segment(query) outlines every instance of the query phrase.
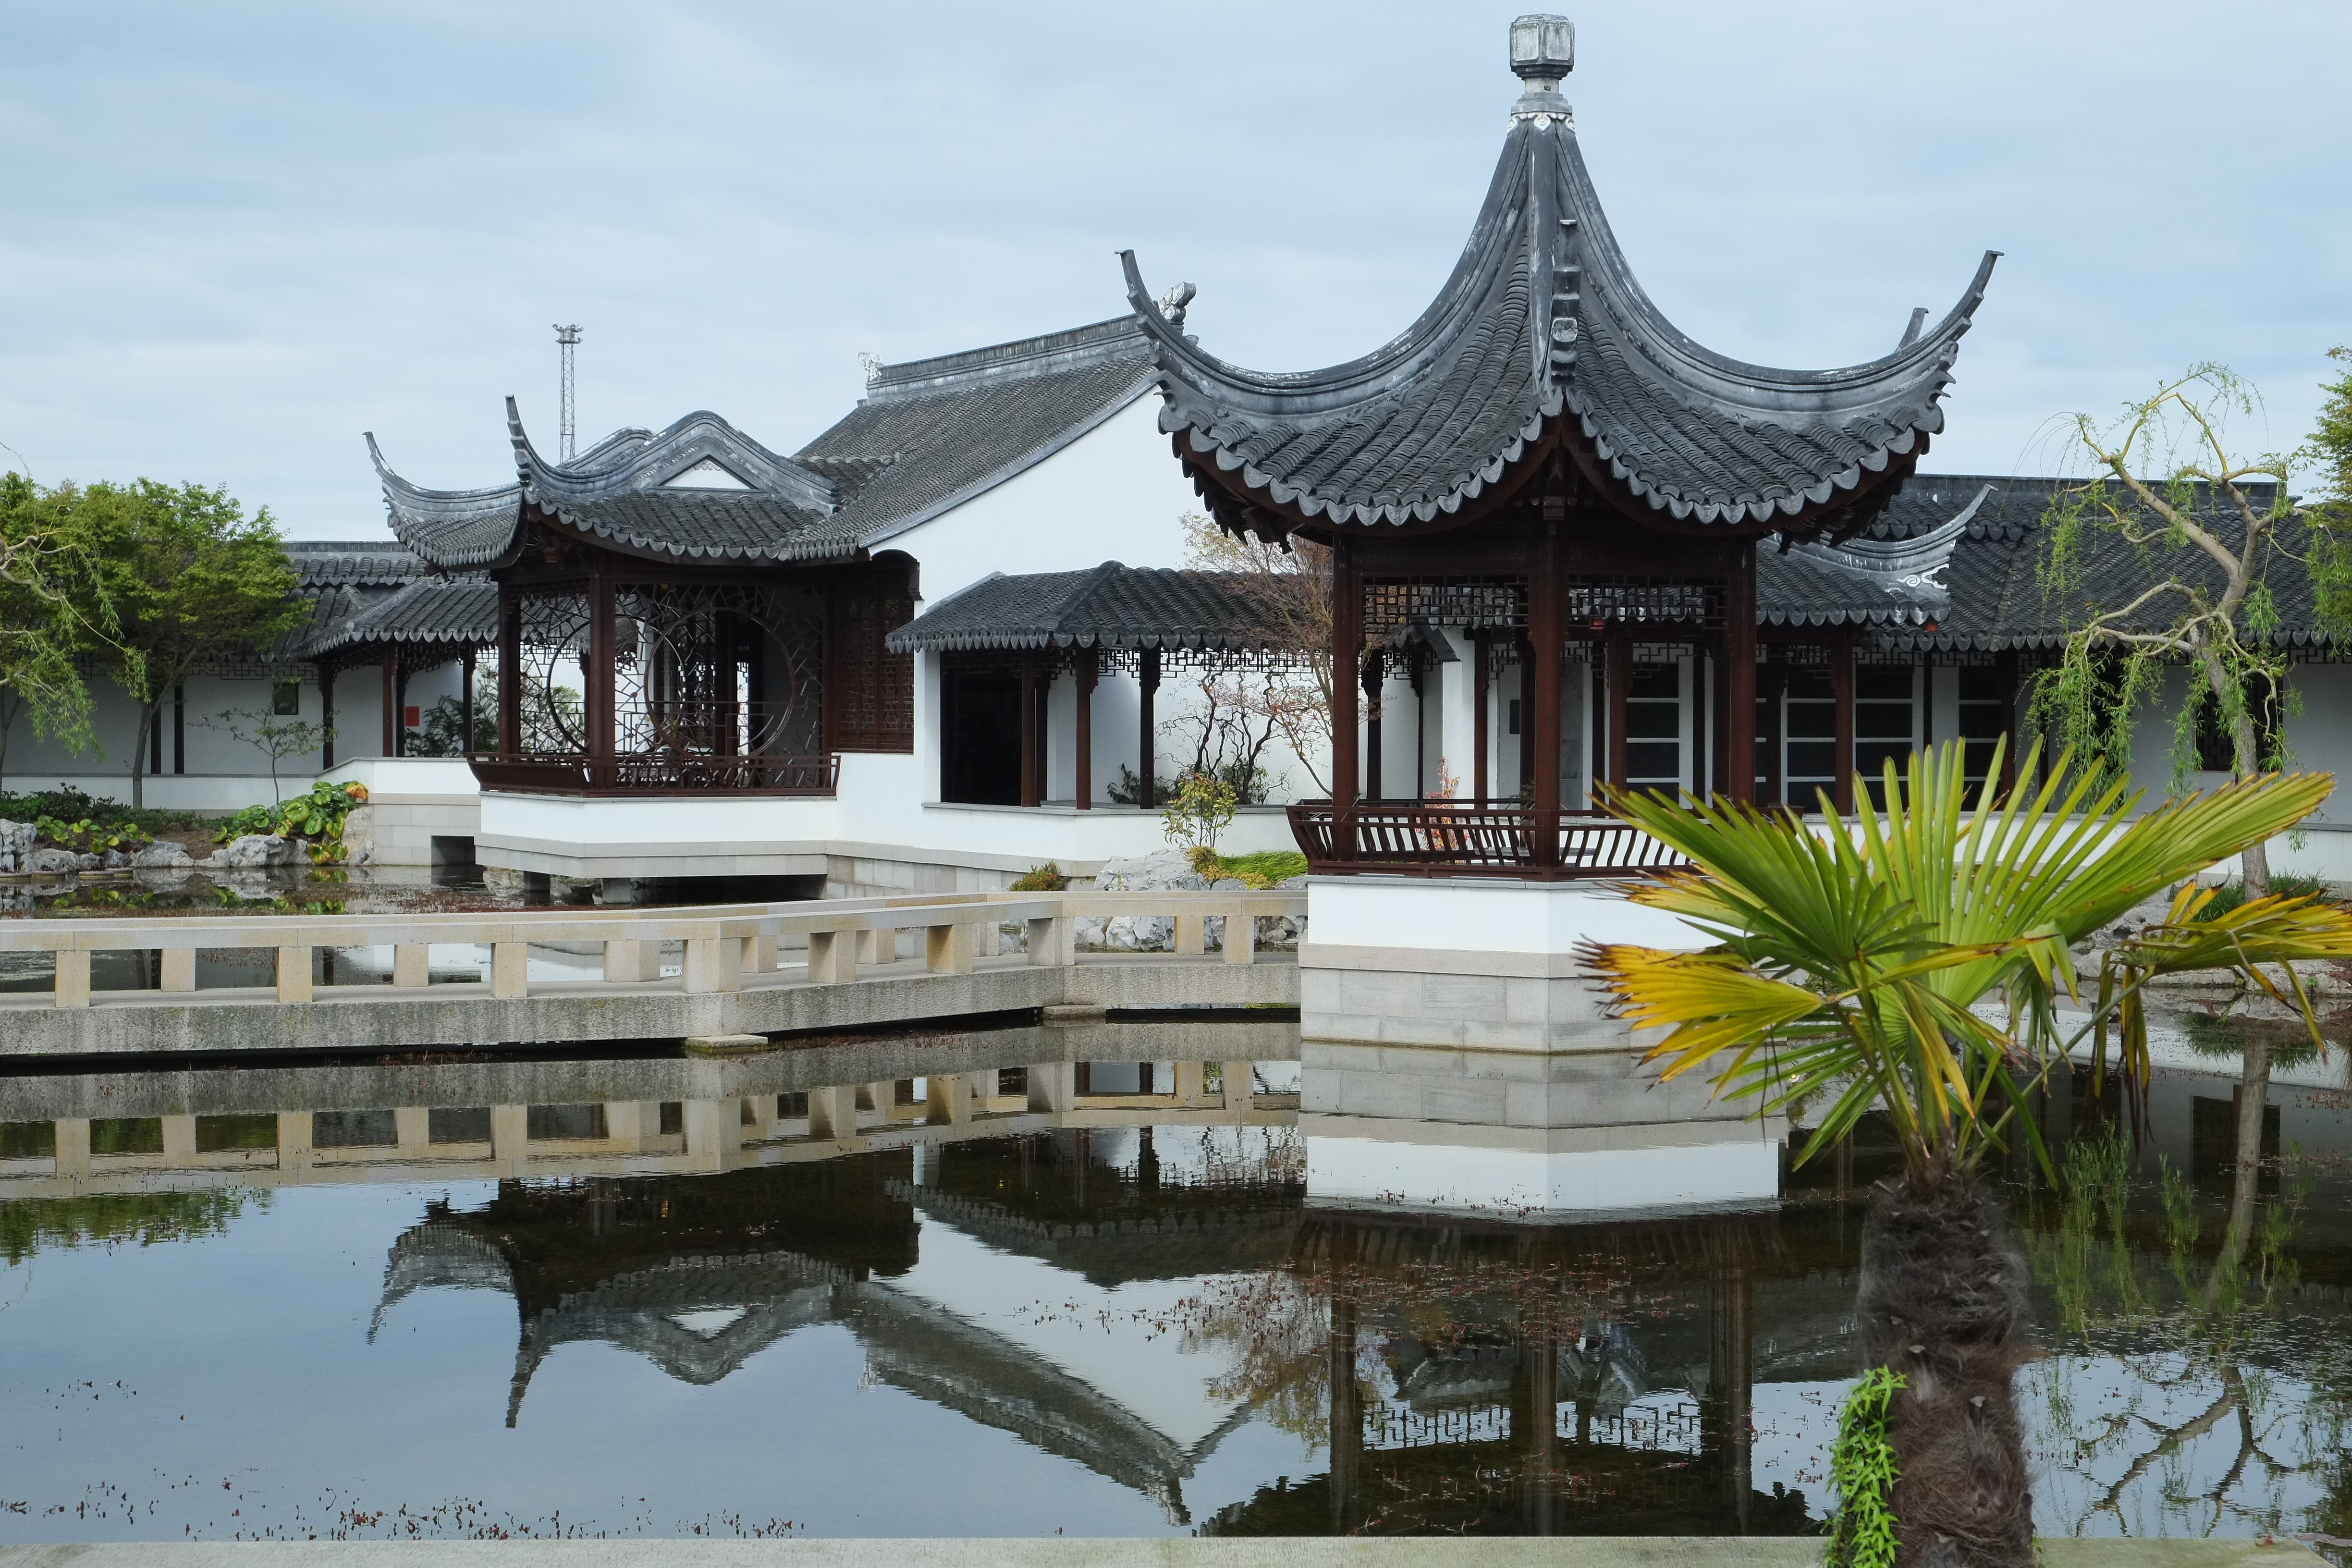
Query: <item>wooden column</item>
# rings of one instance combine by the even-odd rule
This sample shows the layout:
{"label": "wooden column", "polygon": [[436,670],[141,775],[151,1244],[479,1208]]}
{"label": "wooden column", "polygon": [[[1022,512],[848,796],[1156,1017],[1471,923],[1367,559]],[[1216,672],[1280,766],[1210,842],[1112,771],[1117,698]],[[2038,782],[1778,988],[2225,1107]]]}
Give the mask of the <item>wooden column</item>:
{"label": "wooden column", "polygon": [[1362,648],[1362,590],[1352,551],[1352,542],[1342,536],[1333,545],[1332,646],[1330,655],[1333,729],[1332,739],[1333,856],[1341,861],[1355,858],[1360,756],[1358,682],[1351,679]]}
{"label": "wooden column", "polygon": [[1559,675],[1563,656],[1559,545],[1560,522],[1548,522],[1536,561],[1529,604],[1527,669],[1523,680],[1522,740],[1530,737],[1534,754],[1531,784],[1533,858],[1538,868],[1558,865],[1559,857],[1559,822],[1560,799]]}
{"label": "wooden column", "polygon": [[1623,788],[1628,770],[1625,731],[1633,663],[1631,633],[1621,625],[1611,627],[1606,643],[1607,726],[1608,739],[1607,781],[1613,786]]}
{"label": "wooden column", "polygon": [[395,756],[404,755],[406,729],[405,715],[405,695],[411,670],[394,655],[393,748],[390,754]]}
{"label": "wooden column", "polygon": [[1473,633],[1473,667],[1471,679],[1473,716],[1473,766],[1472,784],[1474,803],[1483,806],[1490,795],[1488,758],[1490,744],[1487,688],[1491,671],[1489,634],[1480,631]]}
{"label": "wooden column", "polygon": [[499,594],[498,730],[497,748],[499,754],[511,757],[522,751],[521,701],[520,604],[514,591],[502,585]]}
{"label": "wooden column", "polygon": [[175,684],[173,690],[173,771],[174,774],[185,774],[185,738],[186,718],[184,684]]}
{"label": "wooden column", "polygon": [[1138,803],[1144,809],[1156,808],[1156,734],[1155,699],[1160,678],[1160,657],[1157,647],[1139,652],[1138,672],[1139,702],[1139,773]]}
{"label": "wooden column", "polygon": [[613,782],[615,742],[617,656],[614,593],[611,580],[600,570],[591,576],[589,590],[589,650],[583,675],[585,683],[584,721],[588,731],[589,771],[592,784]]}
{"label": "wooden column", "polygon": [[1374,649],[1364,655],[1360,677],[1366,701],[1365,798],[1375,801],[1385,798],[1382,772],[1382,689],[1385,675],[1384,649]]}
{"label": "wooden column", "polygon": [[1832,799],[1840,813],[1851,813],[1853,808],[1854,742],[1853,686],[1854,650],[1852,634],[1842,631],[1832,635],[1829,647],[1832,689],[1835,705],[1835,727],[1836,763]]}
{"label": "wooden column", "polygon": [[1041,793],[1037,764],[1039,732],[1036,696],[1037,677],[1035,655],[1024,653],[1019,666],[1020,757],[1019,805],[1027,807],[1038,805]]}
{"label": "wooden column", "polygon": [[388,649],[379,657],[381,725],[381,755],[387,757],[395,755],[397,718],[396,653]]}
{"label": "wooden column", "polygon": [[1996,687],[2002,700],[2003,731],[2009,737],[2009,744],[2004,750],[2000,789],[2004,795],[2012,791],[2017,781],[2018,754],[2022,740],[2017,721],[2021,676],[2019,654],[2012,649],[1997,653],[1995,665]]}
{"label": "wooden column", "polygon": [[322,771],[331,771],[335,765],[334,747],[335,743],[334,728],[335,704],[334,699],[335,669],[331,664],[321,663],[320,669],[320,682],[321,693],[323,738],[322,744]]}
{"label": "wooden column", "polygon": [[1075,807],[1079,810],[1090,810],[1093,784],[1091,773],[1092,704],[1099,675],[1099,649],[1089,647],[1079,650],[1076,662],[1075,719]]}
{"label": "wooden column", "polygon": [[468,646],[461,653],[461,724],[462,730],[461,754],[471,753],[477,749],[474,735],[475,710],[475,686],[477,665],[477,651]]}
{"label": "wooden column", "polygon": [[1754,801],[1756,699],[1756,631],[1758,617],[1755,543],[1751,540],[1738,546],[1726,602],[1726,624],[1722,644],[1727,676],[1723,684],[1726,711],[1723,733],[1730,779],[1730,795],[1738,802]]}

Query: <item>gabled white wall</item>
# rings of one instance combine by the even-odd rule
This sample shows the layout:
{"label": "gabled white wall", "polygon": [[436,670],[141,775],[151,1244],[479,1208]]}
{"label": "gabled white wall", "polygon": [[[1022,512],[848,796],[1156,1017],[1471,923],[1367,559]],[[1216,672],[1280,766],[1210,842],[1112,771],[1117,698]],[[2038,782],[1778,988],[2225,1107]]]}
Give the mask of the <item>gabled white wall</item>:
{"label": "gabled white wall", "polygon": [[1045,459],[939,517],[875,546],[908,552],[920,563],[920,587],[927,605],[992,573],[1017,574],[1081,569],[1115,558],[1130,566],[1175,567],[1184,564],[1181,517],[1202,510],[1156,423],[1159,399],[1143,395],[1100,425]]}

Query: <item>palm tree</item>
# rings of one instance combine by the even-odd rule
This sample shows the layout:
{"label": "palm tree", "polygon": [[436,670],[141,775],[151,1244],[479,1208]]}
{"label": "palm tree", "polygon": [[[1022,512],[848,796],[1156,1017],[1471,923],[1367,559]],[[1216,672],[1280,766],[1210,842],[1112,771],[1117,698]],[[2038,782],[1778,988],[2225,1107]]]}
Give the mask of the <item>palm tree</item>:
{"label": "palm tree", "polygon": [[[1859,1305],[1864,1366],[1886,1366],[1906,1379],[1886,1420],[1901,1474],[1891,1493],[1903,1563],[2030,1564],[2032,1510],[2011,1374],[2027,1352],[2019,1337],[2027,1277],[1998,1196],[1977,1177],[1979,1160],[2014,1126],[2040,1150],[2032,1121],[2016,1114],[2057,1053],[2119,1028],[2125,1077],[2143,1082],[2147,1063],[2139,990],[2154,975],[2191,968],[2232,967],[2280,995],[2261,965],[2352,954],[2352,915],[2310,898],[2266,898],[2200,922],[2209,893],[2184,887],[2168,916],[2105,961],[2092,1021],[2063,1034],[2057,1002],[2078,995],[2071,945],[2216,863],[2292,827],[2330,793],[2328,775],[2263,775],[2132,816],[2141,798],[2126,782],[2063,757],[2040,784],[2000,799],[1989,783],[1970,800],[1958,742],[1913,755],[1903,778],[1886,766],[1883,812],[1862,787],[1850,823],[1822,798],[1823,825],[1811,827],[1790,812],[1615,793],[1607,809],[1687,858],[1692,868],[1628,890],[1635,901],[1678,915],[1714,944],[1693,952],[1594,944],[1586,953],[1634,1026],[1669,1030],[1648,1053],[1667,1078],[1704,1070],[1725,1097],[1754,1099],[1759,1115],[1826,1102],[1799,1162],[1843,1138],[1874,1109],[1885,1113],[1906,1157],[1903,1175],[1876,1190],[1864,1235]],[[2284,986],[2311,1017],[2308,1001],[2289,969]]]}

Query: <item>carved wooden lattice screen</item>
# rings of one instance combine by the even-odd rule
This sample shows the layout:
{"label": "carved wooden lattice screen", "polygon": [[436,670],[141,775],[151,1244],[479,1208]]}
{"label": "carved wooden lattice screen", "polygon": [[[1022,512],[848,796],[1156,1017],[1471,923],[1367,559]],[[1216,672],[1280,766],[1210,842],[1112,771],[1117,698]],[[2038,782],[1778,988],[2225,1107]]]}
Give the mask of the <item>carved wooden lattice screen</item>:
{"label": "carved wooden lattice screen", "polygon": [[902,572],[845,578],[835,584],[829,605],[826,669],[830,689],[824,708],[828,733],[827,749],[834,752],[913,752],[913,671],[911,656],[888,654],[883,638],[912,619],[914,606]]}

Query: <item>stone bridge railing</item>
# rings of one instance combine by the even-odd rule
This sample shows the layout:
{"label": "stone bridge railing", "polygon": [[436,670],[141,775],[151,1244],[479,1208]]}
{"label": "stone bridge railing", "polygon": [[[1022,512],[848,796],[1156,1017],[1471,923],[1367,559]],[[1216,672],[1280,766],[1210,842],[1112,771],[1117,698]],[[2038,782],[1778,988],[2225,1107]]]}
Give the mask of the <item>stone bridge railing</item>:
{"label": "stone bridge railing", "polygon": [[[929,973],[966,974],[1004,924],[1025,924],[1027,962],[1034,966],[1075,964],[1076,921],[1126,916],[1172,919],[1177,955],[1202,955],[1208,921],[1223,916],[1225,963],[1254,963],[1258,917],[1305,917],[1303,892],[1162,892],[987,894],[675,908],[397,915],[209,916],[0,921],[0,952],[45,952],[55,955],[54,1006],[84,1009],[92,1004],[92,953],[128,951],[152,953],[152,987],[129,995],[195,992],[198,951],[275,951],[277,997],[287,1004],[314,999],[316,951],[390,946],[393,986],[422,989],[430,983],[430,949],[447,943],[488,948],[487,993],[500,999],[530,995],[529,953],[532,944],[603,945],[605,985],[659,985],[664,944],[683,943],[683,974],[672,983],[689,994],[734,993],[750,978],[774,977],[783,938],[806,938],[806,981],[829,985],[855,981],[860,968],[897,963],[901,937],[918,943]],[[465,994],[468,982],[432,983],[440,994]]]}

